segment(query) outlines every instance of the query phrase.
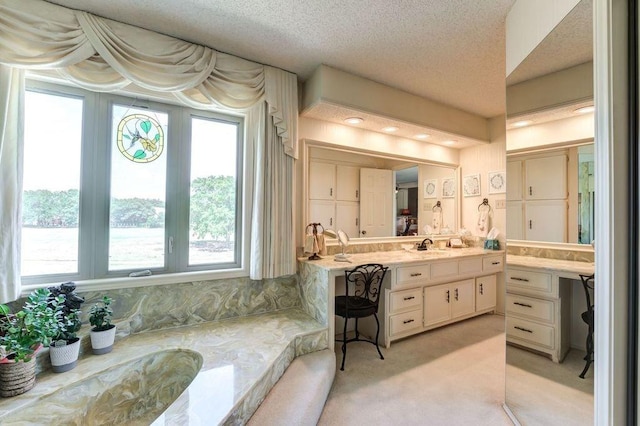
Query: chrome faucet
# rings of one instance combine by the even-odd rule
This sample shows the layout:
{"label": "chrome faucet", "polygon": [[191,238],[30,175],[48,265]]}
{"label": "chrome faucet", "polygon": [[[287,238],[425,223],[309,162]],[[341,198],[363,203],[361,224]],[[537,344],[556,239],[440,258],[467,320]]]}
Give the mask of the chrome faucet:
{"label": "chrome faucet", "polygon": [[432,245],[433,244],[433,240],[429,238],[426,238],[418,245],[417,250],[420,251],[428,250],[427,241]]}

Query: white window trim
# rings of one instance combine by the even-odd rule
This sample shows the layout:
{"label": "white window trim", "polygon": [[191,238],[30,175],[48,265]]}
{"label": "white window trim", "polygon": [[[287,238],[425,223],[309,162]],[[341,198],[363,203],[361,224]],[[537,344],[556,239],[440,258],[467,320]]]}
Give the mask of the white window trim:
{"label": "white window trim", "polygon": [[[121,276],[90,279],[74,279],[78,291],[101,291],[182,283],[197,281],[203,281],[249,277],[251,257],[250,241],[253,182],[253,148],[247,140],[247,123],[246,116],[236,111],[227,111],[216,108],[211,110],[203,110],[203,117],[210,113],[219,114],[240,118],[242,137],[241,141],[242,145],[242,174],[238,176],[242,181],[242,192],[240,220],[242,246],[238,253],[239,267],[224,269],[205,269],[180,272],[172,272],[142,277]],[[48,74],[41,74],[29,72],[27,82],[27,89],[33,89],[53,93],[67,94],[71,96],[80,95],[91,92],[76,87],[63,80],[51,78]],[[52,281],[22,284],[21,289],[21,296],[25,296],[35,289],[58,285],[61,280],[65,280],[70,274],[53,274],[46,275],[23,277],[27,281],[40,281],[41,278],[50,277]],[[194,108],[180,104],[171,94],[155,93],[147,101],[164,103],[182,108],[187,115],[196,110]],[[119,91],[116,96],[136,97],[142,101],[138,88],[134,88],[130,91]],[[76,275],[80,275],[81,264]],[[60,280],[55,280],[55,276],[61,276]],[[94,112],[97,106],[92,105]]]}

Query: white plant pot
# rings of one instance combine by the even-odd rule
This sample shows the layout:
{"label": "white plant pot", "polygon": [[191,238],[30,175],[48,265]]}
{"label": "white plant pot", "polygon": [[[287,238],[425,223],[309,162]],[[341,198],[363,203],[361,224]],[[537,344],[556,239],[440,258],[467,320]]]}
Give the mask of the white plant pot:
{"label": "white plant pot", "polygon": [[80,339],[76,337],[76,341],[67,345],[58,347],[54,346],[50,346],[49,351],[53,371],[57,373],[66,372],[76,367],[80,348]]}
{"label": "white plant pot", "polygon": [[114,343],[116,331],[116,326],[112,324],[112,328],[104,331],[95,331],[91,330],[90,335],[93,353],[97,355],[105,354],[111,352]]}

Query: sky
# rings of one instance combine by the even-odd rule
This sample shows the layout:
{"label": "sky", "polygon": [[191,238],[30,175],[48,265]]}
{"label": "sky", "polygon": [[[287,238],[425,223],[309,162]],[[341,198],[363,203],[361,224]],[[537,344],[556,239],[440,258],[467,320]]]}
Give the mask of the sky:
{"label": "sky", "polygon": [[[24,190],[46,189],[57,191],[79,188],[81,155],[82,111],[82,99],[49,95],[27,91],[25,115]],[[116,172],[112,181],[113,195],[118,198],[131,198],[135,197],[165,199],[165,184],[164,173],[166,169],[167,148],[170,144],[179,142],[170,140],[167,130],[167,113],[115,105],[113,113],[113,128],[111,132],[113,167]],[[236,159],[235,145],[236,129],[235,125],[195,117],[192,128],[192,163],[191,178],[213,175],[235,175]],[[165,137],[165,150],[157,160],[147,163],[136,163],[121,155],[114,140],[118,122],[129,114],[148,114],[163,126]]]}

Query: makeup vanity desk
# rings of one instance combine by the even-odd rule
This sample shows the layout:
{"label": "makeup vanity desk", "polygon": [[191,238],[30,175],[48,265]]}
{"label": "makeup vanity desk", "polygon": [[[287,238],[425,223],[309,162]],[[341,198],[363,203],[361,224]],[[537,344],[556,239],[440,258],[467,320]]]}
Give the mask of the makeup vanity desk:
{"label": "makeup vanity desk", "polygon": [[[299,258],[300,289],[303,307],[309,314],[328,327],[328,346],[333,349],[336,326],[334,316],[334,299],[336,294],[344,294],[344,271],[361,264],[380,263],[389,268],[384,281],[379,308],[380,332],[379,341],[381,345],[388,347],[392,341],[478,315],[496,310],[496,276],[504,270],[504,250],[485,250],[481,248],[453,248],[443,250],[418,251],[414,249],[407,251],[402,250],[353,254],[349,257],[350,263],[335,261],[333,255],[325,255],[322,259],[311,261],[306,258]],[[375,337],[376,324],[373,318],[361,320],[359,329],[364,334]]]}
{"label": "makeup vanity desk", "polygon": [[506,295],[505,305],[506,321],[506,338],[508,342],[550,355],[553,362],[561,362],[571,347],[570,334],[571,336],[572,283],[563,279],[580,280],[580,275],[592,275],[596,265],[592,262],[585,262],[512,255],[506,255],[507,266],[505,275]]}

